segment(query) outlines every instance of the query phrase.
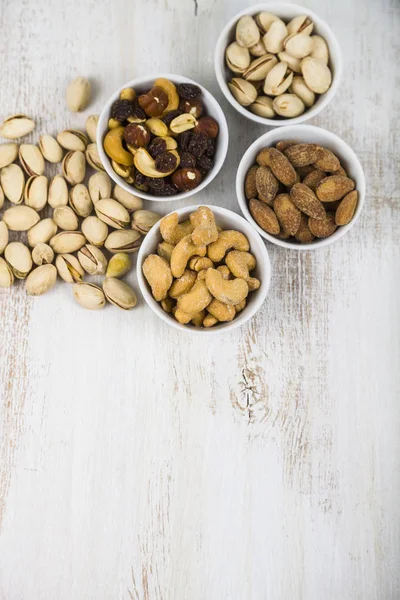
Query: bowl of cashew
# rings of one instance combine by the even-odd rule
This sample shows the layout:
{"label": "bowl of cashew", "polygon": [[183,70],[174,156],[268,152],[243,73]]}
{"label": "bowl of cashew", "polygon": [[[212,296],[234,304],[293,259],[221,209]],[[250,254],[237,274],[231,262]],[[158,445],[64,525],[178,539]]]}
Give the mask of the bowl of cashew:
{"label": "bowl of cashew", "polygon": [[137,274],[140,290],[146,302],[156,315],[169,325],[182,331],[205,335],[230,331],[250,320],[261,307],[268,293],[271,275],[271,265],[265,244],[253,227],[241,216],[225,208],[214,206],[189,206],[174,211],[155,224],[145,237],[138,253]]}

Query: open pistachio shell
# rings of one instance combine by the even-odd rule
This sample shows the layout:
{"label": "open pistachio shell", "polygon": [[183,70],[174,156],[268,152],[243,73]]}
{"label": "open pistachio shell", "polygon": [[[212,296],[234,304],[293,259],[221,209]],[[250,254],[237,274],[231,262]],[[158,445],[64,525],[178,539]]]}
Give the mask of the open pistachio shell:
{"label": "open pistachio shell", "polygon": [[32,144],[22,144],[19,148],[19,158],[21,165],[25,171],[29,176],[36,176],[44,174],[45,164],[43,156],[38,147]]}
{"label": "open pistachio shell", "polygon": [[238,21],[236,27],[236,40],[239,45],[243,47],[248,48],[253,46],[259,41],[260,37],[260,32],[256,22],[252,17],[248,15],[243,15]]}
{"label": "open pistachio shell", "polygon": [[26,282],[26,290],[29,295],[41,295],[51,290],[55,285],[57,277],[57,270],[55,266],[51,264],[45,264],[34,269],[28,276]]}
{"label": "open pistachio shell", "polygon": [[236,42],[233,42],[227,47],[225,56],[227,65],[228,65],[229,69],[235,73],[240,74],[244,72],[250,63],[250,54],[248,49],[241,46]]}
{"label": "open pistachio shell", "polygon": [[66,182],[63,176],[58,174],[51,181],[49,186],[48,195],[48,201],[49,205],[53,208],[57,208],[59,206],[66,206],[68,203],[68,187]]}
{"label": "open pistachio shell", "polygon": [[46,243],[56,234],[57,230],[57,226],[52,218],[45,218],[40,221],[35,225],[29,229],[27,234],[28,242],[31,247],[35,247],[39,243]]}
{"label": "open pistachio shell", "polygon": [[84,275],[84,271],[80,263],[76,257],[72,254],[65,253],[67,254],[59,254],[56,258],[55,264],[59,275],[65,282],[70,283],[74,283],[82,281]]}
{"label": "open pistachio shell", "polygon": [[246,70],[244,71],[243,76],[246,80],[251,81],[259,81],[264,80],[272,68],[278,63],[278,59],[274,55],[270,54],[266,54],[252,61]]}
{"label": "open pistachio shell", "polygon": [[122,229],[126,227],[130,224],[130,217],[128,211],[116,200],[108,198],[99,200],[95,205],[95,211],[98,218],[115,229]]}
{"label": "open pistachio shell", "polygon": [[112,185],[111,180],[107,173],[100,171],[90,176],[88,184],[89,194],[91,199],[94,205],[98,200],[103,198],[107,198],[111,197],[111,193]]}
{"label": "open pistachio shell", "polygon": [[135,307],[137,302],[137,299],[135,294],[131,287],[126,283],[116,278],[110,277],[106,277],[104,280],[102,285],[105,296],[108,301],[118,307],[125,310],[129,310]]}
{"label": "open pistachio shell", "polygon": [[86,239],[82,233],[77,231],[62,231],[51,238],[49,242],[50,245],[56,254],[72,253],[79,250],[86,242]]}
{"label": "open pistachio shell", "polygon": [[104,254],[98,247],[91,244],[87,244],[78,251],[78,259],[84,270],[91,275],[101,275],[105,274],[107,266],[107,260]]}
{"label": "open pistachio shell", "polygon": [[84,152],[88,143],[88,139],[84,133],[78,130],[68,129],[57,134],[57,141],[60,146],[65,149],[69,151],[80,151]]}
{"label": "open pistachio shell", "polygon": [[301,99],[294,94],[285,93],[278,96],[274,99],[273,104],[273,108],[278,115],[290,118],[296,117],[303,113],[305,109],[305,106]]}
{"label": "open pistachio shell", "polygon": [[283,93],[288,89],[291,84],[293,77],[293,73],[288,71],[288,65],[284,62],[280,62],[271,69],[268,74],[265,80],[264,89],[265,94],[275,96],[277,96]]}
{"label": "open pistachio shell", "polygon": [[26,231],[35,225],[40,221],[40,216],[34,209],[27,206],[20,205],[14,206],[6,210],[3,215],[3,220],[6,224],[9,230],[14,231]]}
{"label": "open pistachio shell", "polygon": [[299,15],[292,19],[287,25],[289,35],[296,33],[303,33],[307,35],[311,34],[314,25],[311,19],[306,15]]}
{"label": "open pistachio shell", "polygon": [[0,256],[0,288],[6,288],[11,287],[14,281],[14,274],[11,268],[6,261]]}
{"label": "open pistachio shell", "polygon": [[7,245],[9,241],[9,233],[8,228],[6,224],[3,220],[0,220],[0,254],[2,254]]}
{"label": "open pistachio shell", "polygon": [[299,76],[293,77],[292,83],[289,89],[289,92],[297,95],[303,102],[307,107],[311,107],[315,102],[315,95],[313,91],[309,89],[305,82],[303,77]]}
{"label": "open pistachio shell", "polygon": [[286,38],[284,45],[284,50],[291,56],[298,59],[302,59],[310,54],[312,50],[312,41],[309,35],[306,35],[302,33],[294,33]]}
{"label": "open pistachio shell", "polygon": [[18,145],[15,143],[0,144],[0,169],[9,165],[15,161],[18,155]]}
{"label": "open pistachio shell", "polygon": [[248,81],[244,79],[238,78],[233,78],[231,82],[228,85],[231,92],[235,99],[243,106],[248,106],[253,103],[256,99],[257,95],[257,90],[253,84]]}
{"label": "open pistachio shell", "polygon": [[32,267],[32,260],[31,253],[27,247],[22,242],[11,242],[6,246],[4,253],[4,257],[11,268],[15,276],[19,279],[24,279],[28,274]]}
{"label": "open pistachio shell", "polygon": [[329,68],[322,60],[310,57],[305,57],[301,63],[302,72],[305,82],[310,90],[318,94],[323,94],[328,90],[331,84],[332,78],[331,72]]}
{"label": "open pistachio shell", "polygon": [[9,139],[16,139],[24,136],[30,133],[35,127],[35,122],[30,118],[22,114],[18,114],[7,118],[3,123],[0,128],[0,136]]}
{"label": "open pistachio shell", "polygon": [[265,96],[258,96],[253,104],[249,107],[252,112],[257,115],[266,118],[275,118],[275,112],[273,108],[273,99],[269,97]]}
{"label": "open pistachio shell", "polygon": [[105,304],[105,297],[103,292],[101,288],[91,283],[82,282],[80,283],[75,283],[73,287],[73,294],[76,301],[84,308],[91,310],[95,310],[103,308]]}
{"label": "open pistachio shell", "polygon": [[105,223],[96,216],[92,215],[87,217],[82,221],[81,228],[82,232],[90,243],[96,246],[103,246],[109,232],[107,224]]}
{"label": "open pistachio shell", "polygon": [[41,175],[39,176],[34,176],[30,177],[26,183],[24,191],[24,201],[26,205],[38,211],[42,210],[47,203],[48,195],[48,181],[47,176]]}
{"label": "open pistachio shell", "polygon": [[269,53],[276,54],[280,52],[284,49],[284,41],[288,35],[288,31],[284,22],[278,19],[272,22],[263,38],[264,45]]}
{"label": "open pistachio shell", "polygon": [[127,230],[119,230],[111,232],[106,239],[105,244],[106,249],[113,253],[121,252],[132,253],[137,252],[143,239],[139,232],[135,230],[129,229],[131,230],[125,229]]}
{"label": "open pistachio shell", "polygon": [[50,135],[46,134],[40,137],[38,144],[43,156],[48,162],[53,163],[57,163],[61,162],[63,155],[63,151],[61,147],[54,137]]}
{"label": "open pistachio shell", "polygon": [[34,263],[38,266],[45,264],[51,264],[54,259],[54,252],[51,247],[47,244],[43,243],[39,243],[33,248],[32,253],[32,258]]}
{"label": "open pistachio shell", "polygon": [[69,151],[65,156],[62,163],[62,168],[63,174],[67,181],[72,185],[77,185],[75,184],[80,183],[84,180],[86,169],[86,162],[84,153],[81,151]]}
{"label": "open pistachio shell", "polygon": [[2,168],[0,172],[0,181],[4,194],[8,200],[14,204],[20,204],[23,199],[23,194],[25,183],[24,173],[19,165],[11,164],[6,167]]}

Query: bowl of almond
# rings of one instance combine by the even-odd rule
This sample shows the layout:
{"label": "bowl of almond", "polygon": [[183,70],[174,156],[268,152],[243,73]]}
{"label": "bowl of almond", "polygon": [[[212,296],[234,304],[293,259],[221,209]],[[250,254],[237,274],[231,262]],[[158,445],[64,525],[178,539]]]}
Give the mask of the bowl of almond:
{"label": "bowl of almond", "polygon": [[330,131],[314,126],[302,125],[284,127],[270,131],[259,138],[249,147],[242,158],[238,168],[236,180],[236,193],[242,213],[264,239],[282,247],[300,250],[316,249],[330,244],[340,239],[353,227],[360,215],[365,202],[365,176],[359,160],[348,144]]}
{"label": "bowl of almond", "polygon": [[341,78],[342,62],[340,47],[334,34],[326,22],[307,8],[293,4],[272,2],[246,8],[230,20],[221,33],[217,43],[214,57],[216,77],[223,93],[232,106],[241,114],[247,118],[265,125],[275,126],[300,123],[315,116],[326,107],[336,93]]}

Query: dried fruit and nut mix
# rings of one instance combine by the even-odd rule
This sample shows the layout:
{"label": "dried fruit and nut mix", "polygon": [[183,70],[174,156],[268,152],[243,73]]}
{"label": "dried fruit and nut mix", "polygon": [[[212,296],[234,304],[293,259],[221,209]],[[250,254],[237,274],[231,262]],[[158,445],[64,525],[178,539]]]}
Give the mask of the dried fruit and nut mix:
{"label": "dried fruit and nut mix", "polygon": [[155,81],[152,88],[138,95],[132,88],[123,89],[119,97],[112,106],[108,125],[109,130],[104,139],[104,148],[116,173],[135,188],[157,196],[169,196],[196,188],[213,166],[219,127],[216,119],[206,115],[199,86],[189,83],[183,83],[176,85],[167,79],[161,78]]}
{"label": "dried fruit and nut mix", "polygon": [[[16,279],[26,279],[26,292],[31,295],[41,295],[53,289],[58,276],[67,283],[73,284],[73,296],[80,305],[88,309],[101,309],[108,302],[128,311],[136,305],[136,295],[130,286],[120,279],[133,267],[130,255],[138,250],[143,237],[162,216],[142,208],[142,200],[117,185],[114,188],[99,159],[96,142],[98,115],[90,115],[86,121],[86,133],[73,129],[62,130],[54,137],[47,134],[40,136],[37,145],[24,143],[20,145],[12,141],[0,145],[0,282],[0,288],[9,288]],[[35,121],[24,115],[15,115],[7,119],[0,127],[0,136],[12,140],[23,137],[35,129]],[[70,111],[78,112],[88,104],[90,97],[90,84],[80,76],[67,87],[67,104]],[[103,276],[102,287],[83,279],[88,276]],[[54,166],[61,163],[61,173],[54,174]],[[44,173],[51,168],[51,177]]]}
{"label": "dried fruit and nut mix", "polygon": [[209,328],[219,323],[231,321],[245,308],[248,294],[260,287],[260,281],[251,274],[256,267],[256,260],[251,251],[247,237],[241,232],[234,230],[221,230],[216,224],[213,212],[208,207],[202,206],[190,215],[189,219],[179,223],[178,214],[173,212],[160,220],[160,231],[162,240],[157,247],[157,254],[151,254],[143,261],[142,270],[155,300],[160,303],[164,311],[170,314],[180,323]]}
{"label": "dried fruit and nut mix", "polygon": [[269,234],[290,242],[309,243],[318,238],[326,238],[333,234],[337,228],[350,223],[356,211],[358,200],[358,193],[355,189],[355,183],[348,175],[338,159],[330,150],[313,143],[300,143],[292,141],[280,141],[273,147],[265,147],[256,155],[256,164],[249,169],[245,177],[244,190],[251,215],[259,226]]}
{"label": "dried fruit and nut mix", "polygon": [[299,116],[314,104],[318,96],[325,93],[331,85],[332,77],[329,65],[329,50],[325,39],[315,34],[314,23],[305,15],[296,17],[287,23],[275,15],[267,12],[261,12],[254,17],[247,15],[241,17],[237,23],[235,40],[226,49],[225,57],[228,68],[234,75],[228,85],[233,96],[240,104],[259,116],[271,119],[276,117],[291,118]]}

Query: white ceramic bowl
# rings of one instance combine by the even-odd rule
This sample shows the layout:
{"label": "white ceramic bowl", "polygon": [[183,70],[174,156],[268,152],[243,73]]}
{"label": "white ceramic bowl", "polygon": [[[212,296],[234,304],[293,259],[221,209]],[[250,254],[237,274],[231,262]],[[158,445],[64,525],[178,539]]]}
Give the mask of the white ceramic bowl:
{"label": "white ceramic bowl", "polygon": [[[227,153],[229,137],[227,122],[224,113],[215,98],[202,86],[198,83],[181,75],[169,74],[158,74],[134,79],[126,83],[117,90],[108,100],[102,110],[99,118],[97,130],[97,142],[99,154],[106,171],[112,180],[128,192],[147,200],[160,202],[164,201],[181,200],[197,193],[206,187],[216,176],[220,170],[223,164]],[[208,116],[212,116],[219,124],[219,132],[214,160],[214,164],[212,168],[197,187],[192,190],[186,192],[164,197],[152,195],[137,189],[132,185],[127,184],[124,179],[117,175],[111,165],[111,161],[105,152],[103,146],[103,140],[108,130],[108,121],[110,117],[111,106],[119,97],[121,90],[128,87],[132,87],[139,94],[144,92],[151,88],[154,82],[158,78],[165,78],[171,80],[174,84],[185,83],[189,83],[197,85],[202,90],[202,100],[205,107],[205,112]]]}
{"label": "white ceramic bowl", "polygon": [[[236,178],[236,192],[240,208],[247,220],[252,224],[262,237],[274,244],[286,248],[301,250],[315,249],[330,245],[341,238],[353,227],[360,215],[365,202],[365,176],[360,162],[356,155],[349,145],[336,135],[329,131],[319,127],[307,125],[297,125],[284,127],[270,131],[257,139],[247,150],[240,161]],[[244,182],[247,171],[255,163],[255,159],[258,153],[262,148],[275,145],[279,140],[290,140],[308,143],[316,143],[330,150],[339,158],[342,165],[355,182],[359,197],[358,203],[354,217],[348,225],[339,227],[330,237],[305,244],[290,242],[272,236],[259,227],[250,213],[244,191]]]}
{"label": "white ceramic bowl", "polygon": [[[317,15],[307,8],[294,4],[284,4],[280,2],[263,3],[245,9],[233,17],[227,24],[221,33],[217,43],[214,58],[216,76],[221,89],[227,99],[234,108],[245,117],[266,126],[282,126],[301,123],[313,118],[327,106],[334,96],[338,88],[342,72],[342,58],[340,48],[336,38],[329,26]],[[234,41],[237,21],[244,15],[254,16],[262,11],[273,13],[287,22],[297,16],[308,15],[315,25],[313,33],[324,37],[329,47],[330,57],[329,67],[332,73],[332,84],[328,91],[317,99],[314,105],[298,117],[292,118],[277,117],[273,119],[264,118],[253,113],[247,108],[240,105],[232,94],[227,84],[234,76],[227,66],[225,60],[225,52],[228,45]]]}
{"label": "white ceramic bowl", "polygon": [[[250,252],[256,257],[257,267],[251,274],[262,282],[259,289],[249,293],[245,309],[236,316],[233,321],[220,324],[208,329],[204,328],[197,328],[189,324],[185,325],[178,323],[174,318],[164,311],[159,303],[154,300],[149,286],[142,273],[142,265],[147,256],[156,253],[157,244],[162,241],[159,223],[155,224],[145,237],[139,250],[137,264],[137,275],[139,287],[146,302],[149,306],[164,322],[178,330],[200,335],[211,335],[217,333],[232,331],[253,317],[263,303],[268,293],[271,276],[271,267],[268,253],[264,242],[252,226],[241,216],[225,208],[214,206],[209,206],[215,216],[217,224],[226,229],[235,229],[246,235],[250,244]],[[199,205],[182,208],[174,211],[178,213],[180,222],[189,218],[190,214],[196,210]]]}

